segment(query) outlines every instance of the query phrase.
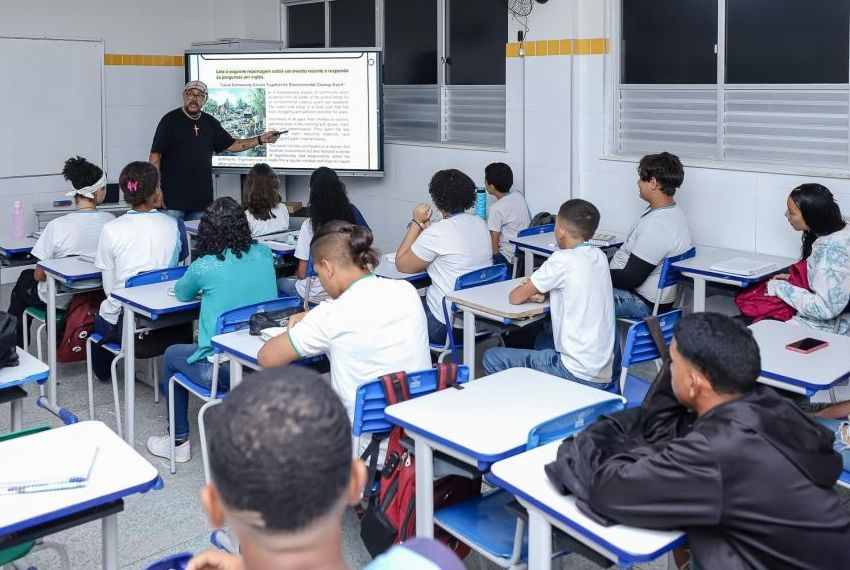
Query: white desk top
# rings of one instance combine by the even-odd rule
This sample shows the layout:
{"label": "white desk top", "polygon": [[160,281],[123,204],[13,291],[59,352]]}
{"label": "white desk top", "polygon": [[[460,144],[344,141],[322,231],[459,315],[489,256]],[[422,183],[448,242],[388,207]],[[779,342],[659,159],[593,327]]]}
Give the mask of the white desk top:
{"label": "white desk top", "polygon": [[19,360],[18,366],[0,368],[0,389],[7,388],[23,384],[44,381],[48,378],[49,367],[44,363],[28,353],[19,347],[17,347],[17,352]]}
{"label": "white desk top", "polygon": [[[781,388],[782,383],[815,391],[827,389],[850,375],[850,337],[779,321],[764,320],[750,326],[761,352],[762,377],[772,382],[764,382]],[[786,345],[807,337],[811,337],[827,341],[829,345],[808,355],[786,349]]]}
{"label": "white desk top", "polygon": [[[692,258],[675,263],[674,267],[687,274],[694,274],[734,281],[743,287],[751,283],[760,281],[776,273],[780,272],[798,260],[789,258],[766,255],[758,253],[696,245],[696,255]],[[773,263],[775,267],[754,275],[745,276],[730,274],[711,269],[712,265],[730,260],[739,257]]]}
{"label": "white desk top", "polygon": [[0,535],[18,531],[125,497],[152,488],[159,477],[157,469],[105,425],[96,421],[85,421],[0,443],[0,480],[3,472],[2,466],[10,462],[26,461],[28,457],[51,455],[59,463],[83,453],[88,453],[97,445],[99,449],[88,484],[81,488],[39,493],[0,496]]}
{"label": "white desk top", "polygon": [[264,343],[260,336],[254,336],[250,335],[248,329],[241,330],[214,336],[211,339],[212,346],[220,350],[227,355],[237,358],[250,366],[258,369],[257,360],[257,356]]}
{"label": "white desk top", "polygon": [[382,255],[379,265],[374,270],[374,274],[380,277],[391,279],[400,279],[410,281],[414,281],[428,278],[428,275],[426,271],[422,271],[414,274],[403,273],[398,270],[394,262],[388,261],[385,256]]}
{"label": "white desk top", "polygon": [[477,310],[477,314],[492,315],[495,319],[508,321],[521,320],[548,312],[550,304],[548,299],[543,303],[535,303],[529,302],[518,305],[511,304],[509,300],[509,293],[521,283],[524,278],[519,278],[498,283],[447,293],[447,300],[452,301],[460,307],[469,307]]}
{"label": "white desk top", "polygon": [[617,556],[621,563],[635,563],[653,560],[670,549],[684,543],[684,533],[679,531],[660,531],[643,529],[621,525],[606,527],[598,524],[579,511],[574,496],[562,496],[550,483],[544,471],[544,466],[555,460],[560,442],[554,442],[497,462],[492,466],[491,473],[495,482],[535,509],[541,511],[558,526],[570,529],[572,535],[580,535],[579,540],[587,544],[598,545]]}
{"label": "white desk top", "polygon": [[101,271],[90,262],[81,259],[77,257],[68,257],[56,259],[39,261],[37,266],[41,268],[47,273],[56,277],[65,284],[69,284],[76,281],[87,280],[99,280],[101,276]]}
{"label": "white desk top", "polygon": [[126,303],[150,316],[158,316],[170,313],[199,308],[201,303],[198,299],[188,302],[179,301],[176,296],[168,294],[168,290],[174,286],[176,281],[172,280],[128,288],[121,288],[112,291],[112,297],[122,303]]}
{"label": "white desk top", "polygon": [[184,224],[188,233],[193,234],[197,234],[200,221],[201,220],[197,219],[193,220],[184,221]]}
{"label": "white desk top", "polygon": [[[558,248],[553,231],[533,235],[518,237],[510,241],[511,244],[515,245],[521,249],[527,249],[548,256],[555,252]],[[623,243],[626,237],[625,233],[599,229],[596,234],[607,234],[615,236],[611,244],[612,247]]]}
{"label": "white desk top", "polygon": [[266,239],[260,238],[257,242],[264,244],[270,248],[275,256],[282,257],[294,254],[295,250],[295,246],[287,243],[283,241],[279,241],[271,239]]}
{"label": "white desk top", "polygon": [[530,431],[540,423],[594,404],[622,398],[614,394],[525,368],[513,368],[464,384],[464,390],[447,389],[387,407],[385,413],[390,422],[403,426],[409,433],[421,435],[480,462],[494,462],[524,449]]}
{"label": "white desk top", "polygon": [[19,238],[7,236],[0,236],[0,253],[7,255],[12,255],[24,253],[28,253],[31,251],[37,240],[29,237],[23,237]]}

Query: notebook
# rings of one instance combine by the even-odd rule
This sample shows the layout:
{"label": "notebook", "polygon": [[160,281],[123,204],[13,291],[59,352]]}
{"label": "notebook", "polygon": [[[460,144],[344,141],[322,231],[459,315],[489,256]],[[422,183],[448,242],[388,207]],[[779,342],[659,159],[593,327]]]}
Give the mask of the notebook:
{"label": "notebook", "polygon": [[607,247],[613,244],[616,236],[612,234],[596,233],[592,238],[588,240],[588,243],[593,246],[600,247]]}
{"label": "notebook", "polygon": [[270,327],[262,330],[261,329],[260,336],[263,342],[266,342],[271,339],[281,335],[287,331],[287,327]]}
{"label": "notebook", "polygon": [[46,492],[85,487],[88,483],[100,448],[96,446],[88,453],[80,453],[70,457],[63,457],[60,463],[53,454],[34,454],[27,457],[10,465],[4,465],[0,471],[0,496],[22,494]]}
{"label": "notebook", "polygon": [[742,257],[737,257],[717,263],[711,265],[710,269],[734,275],[749,276],[760,274],[778,268],[776,263]]}

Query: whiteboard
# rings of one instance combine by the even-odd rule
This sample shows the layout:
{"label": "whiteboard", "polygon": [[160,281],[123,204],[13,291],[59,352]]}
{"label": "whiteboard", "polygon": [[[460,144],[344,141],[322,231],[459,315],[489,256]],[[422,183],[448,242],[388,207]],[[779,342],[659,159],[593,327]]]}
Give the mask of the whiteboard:
{"label": "whiteboard", "polygon": [[59,174],[67,157],[79,155],[102,166],[104,162],[104,100],[103,77],[104,48],[102,40],[86,40],[0,37],[0,68],[3,78],[0,96],[3,135],[0,150],[0,178],[35,176]]}

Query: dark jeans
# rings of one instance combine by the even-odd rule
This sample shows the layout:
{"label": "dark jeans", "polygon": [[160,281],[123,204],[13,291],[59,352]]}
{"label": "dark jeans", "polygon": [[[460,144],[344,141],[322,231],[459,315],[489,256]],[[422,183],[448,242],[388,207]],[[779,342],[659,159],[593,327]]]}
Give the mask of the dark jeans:
{"label": "dark jeans", "polygon": [[198,211],[184,210],[166,209],[165,213],[179,220],[188,221],[199,220],[202,216],[204,212],[203,210]]}
{"label": "dark jeans", "polygon": [[493,265],[497,265],[501,264],[506,265],[509,269],[512,268],[513,264],[509,262],[505,256],[501,252],[493,255]]}
{"label": "dark jeans", "polygon": [[[111,381],[111,364],[116,355],[92,342],[90,355],[92,362],[92,368],[95,375],[100,381],[105,382]],[[94,325],[94,333],[107,337],[111,335],[116,326],[108,322],[99,315],[96,315]],[[116,344],[121,344],[119,340]]]}
{"label": "dark jeans", "polygon": [[41,309],[46,309],[46,304],[39,298],[37,290],[37,282],[34,277],[34,269],[28,269],[21,272],[12,292],[10,302],[7,312],[11,315],[15,316],[17,320],[16,337],[16,343],[19,347],[23,347],[23,313],[27,307],[35,307]]}
{"label": "dark jeans", "polygon": [[[429,343],[434,344],[442,345],[446,342],[447,327],[434,316],[428,306],[424,296],[422,299],[426,316],[429,336]],[[453,328],[454,337],[457,344],[462,344],[463,340],[463,329],[459,328]]]}

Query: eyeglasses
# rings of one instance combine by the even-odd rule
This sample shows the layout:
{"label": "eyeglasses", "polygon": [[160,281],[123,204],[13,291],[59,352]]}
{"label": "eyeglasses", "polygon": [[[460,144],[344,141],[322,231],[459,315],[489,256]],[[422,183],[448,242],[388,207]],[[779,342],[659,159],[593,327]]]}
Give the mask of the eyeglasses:
{"label": "eyeglasses", "polygon": [[187,99],[192,99],[203,100],[207,97],[204,93],[200,92],[184,92],[183,96]]}

